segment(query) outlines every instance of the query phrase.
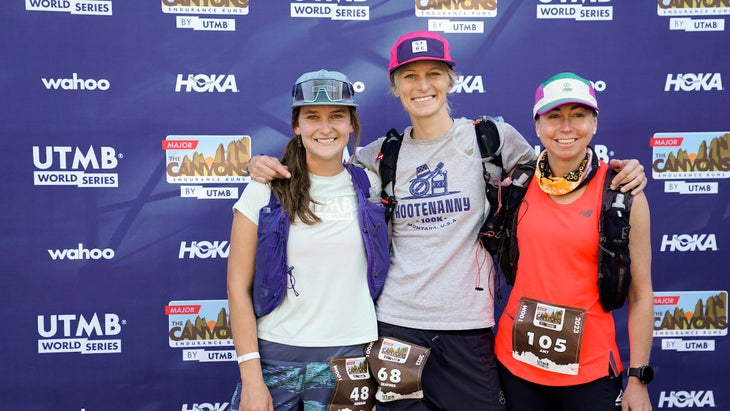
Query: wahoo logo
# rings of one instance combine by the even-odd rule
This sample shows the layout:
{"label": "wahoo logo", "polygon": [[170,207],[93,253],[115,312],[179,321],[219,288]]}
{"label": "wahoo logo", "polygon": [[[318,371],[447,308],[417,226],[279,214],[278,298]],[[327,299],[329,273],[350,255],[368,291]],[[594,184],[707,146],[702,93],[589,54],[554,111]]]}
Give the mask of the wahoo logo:
{"label": "wahoo logo", "polygon": [[660,250],[662,252],[668,251],[673,252],[678,251],[682,252],[693,251],[718,251],[715,234],[681,234],[679,235],[675,234],[670,237],[668,234],[663,236]]}
{"label": "wahoo logo", "polygon": [[198,75],[189,74],[185,78],[183,74],[178,74],[176,83],[175,92],[180,92],[184,89],[185,92],[206,92],[210,93],[215,92],[239,92],[236,82],[235,76],[231,74],[227,75],[213,75],[197,74]]}
{"label": "wahoo logo", "polygon": [[699,73],[695,74],[691,73],[687,74],[677,74],[674,77],[671,73],[667,75],[664,92],[673,91],[707,91],[716,90],[720,91],[724,90],[720,73]]}
{"label": "wahoo logo", "polygon": [[713,391],[711,390],[700,390],[696,391],[661,391],[658,403],[658,408],[671,408],[675,407],[680,408],[695,407],[699,408],[708,407],[716,407]]}
{"label": "wahoo logo", "polygon": [[43,78],[41,79],[46,89],[51,90],[68,90],[75,91],[79,90],[90,91],[97,91],[95,90],[105,91],[110,88],[110,81],[106,79],[101,79],[97,80],[93,79],[85,79],[79,78],[77,73],[73,73],[71,78]]}
{"label": "wahoo logo", "polygon": [[179,259],[183,259],[187,257],[188,259],[197,258],[201,258],[205,259],[210,258],[227,258],[229,253],[229,245],[228,241],[198,241],[200,242],[192,241],[189,246],[183,240],[180,245],[179,254]]}
{"label": "wahoo logo", "polygon": [[114,258],[115,254],[114,250],[109,248],[103,249],[86,249],[83,243],[79,243],[77,248],[71,249],[58,249],[54,250],[50,249],[47,251],[53,260],[98,260],[103,259],[110,260]]}

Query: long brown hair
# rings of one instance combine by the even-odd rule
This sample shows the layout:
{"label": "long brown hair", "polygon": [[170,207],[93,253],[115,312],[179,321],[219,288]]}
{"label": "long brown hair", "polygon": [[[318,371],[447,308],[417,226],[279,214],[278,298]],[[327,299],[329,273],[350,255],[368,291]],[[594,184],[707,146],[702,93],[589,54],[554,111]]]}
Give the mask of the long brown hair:
{"label": "long brown hair", "polygon": [[[306,160],[306,151],[301,141],[301,136],[295,135],[287,144],[280,160],[282,164],[287,166],[292,177],[288,179],[274,179],[271,183],[272,190],[281,203],[283,209],[289,213],[290,224],[294,222],[297,215],[303,223],[310,225],[322,220],[315,214],[310,206],[311,199],[310,194],[310,182]],[[359,146],[361,135],[361,126],[359,117],[354,106],[349,106],[350,119],[354,132],[354,137],[351,141],[351,154]],[[292,111],[291,125],[293,130],[298,124],[298,120],[301,107],[294,107]]]}

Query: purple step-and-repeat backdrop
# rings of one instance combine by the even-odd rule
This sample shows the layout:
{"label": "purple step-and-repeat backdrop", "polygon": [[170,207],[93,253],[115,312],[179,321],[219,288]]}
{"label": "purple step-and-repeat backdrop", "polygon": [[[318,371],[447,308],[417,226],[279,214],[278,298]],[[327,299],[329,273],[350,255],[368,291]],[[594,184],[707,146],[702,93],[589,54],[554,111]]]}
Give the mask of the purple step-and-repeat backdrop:
{"label": "purple step-and-repeat backdrop", "polygon": [[[343,71],[356,84],[366,143],[408,121],[398,101],[388,95],[387,64],[390,45],[404,32],[426,29],[439,32],[450,40],[460,81],[451,94],[454,116],[474,117],[483,114],[504,117],[537,146],[531,111],[536,84],[560,71],[573,71],[595,81],[601,108],[600,129],[593,142],[603,158],[638,158],[645,167],[651,208],[656,321],[652,360],[657,376],[649,388],[654,408],[730,408],[727,371],[730,366],[727,330],[728,244],[730,240],[730,126],[728,0],[395,0],[151,0],[140,2],[114,0],[4,0],[0,9],[0,133],[5,150],[2,184],[2,317],[9,324],[2,339],[3,371],[0,380],[0,408],[11,410],[166,410],[226,410],[238,373],[228,325],[225,278],[232,205],[249,180],[244,168],[252,152],[279,155],[290,135],[290,86],[301,72],[325,68]],[[617,313],[623,357],[628,358],[625,309]]]}

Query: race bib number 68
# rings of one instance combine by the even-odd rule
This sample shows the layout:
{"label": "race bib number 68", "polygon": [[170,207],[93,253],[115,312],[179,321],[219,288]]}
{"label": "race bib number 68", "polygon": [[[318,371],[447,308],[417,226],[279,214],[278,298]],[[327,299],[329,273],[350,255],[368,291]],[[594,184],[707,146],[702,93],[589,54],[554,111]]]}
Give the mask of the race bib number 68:
{"label": "race bib number 68", "polygon": [[369,344],[365,350],[365,354],[378,386],[375,396],[381,403],[410,398],[423,398],[421,379],[422,371],[430,353],[430,349],[408,342],[389,337],[380,337],[377,341]]}

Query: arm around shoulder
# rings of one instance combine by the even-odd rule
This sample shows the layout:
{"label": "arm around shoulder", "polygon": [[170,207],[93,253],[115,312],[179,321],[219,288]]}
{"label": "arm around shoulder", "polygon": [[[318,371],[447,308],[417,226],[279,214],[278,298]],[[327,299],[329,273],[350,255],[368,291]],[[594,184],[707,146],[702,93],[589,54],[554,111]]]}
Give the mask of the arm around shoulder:
{"label": "arm around shoulder", "polygon": [[504,140],[502,146],[501,152],[504,170],[508,171],[513,169],[516,165],[528,163],[534,161],[536,158],[535,148],[529,144],[522,134],[514,128],[511,124],[502,122],[502,136]]}
{"label": "arm around shoulder", "polygon": [[642,192],[647,183],[647,178],[642,164],[637,159],[629,159],[625,160],[611,159],[609,164],[618,174],[613,178],[611,186],[612,190],[619,186],[621,192],[627,192],[631,190],[631,194],[635,196],[639,193]]}
{"label": "arm around shoulder", "polygon": [[359,148],[353,156],[353,164],[365,169],[371,170],[378,174],[379,170],[379,157],[380,149],[385,138],[386,137],[380,137],[363,147]]}
{"label": "arm around shoulder", "polygon": [[292,177],[288,170],[287,166],[281,164],[278,158],[265,155],[257,155],[250,158],[246,170],[254,181],[265,184],[270,182],[275,179],[286,178]]}

